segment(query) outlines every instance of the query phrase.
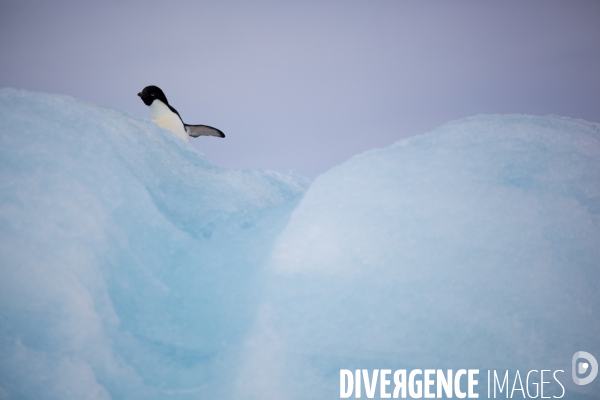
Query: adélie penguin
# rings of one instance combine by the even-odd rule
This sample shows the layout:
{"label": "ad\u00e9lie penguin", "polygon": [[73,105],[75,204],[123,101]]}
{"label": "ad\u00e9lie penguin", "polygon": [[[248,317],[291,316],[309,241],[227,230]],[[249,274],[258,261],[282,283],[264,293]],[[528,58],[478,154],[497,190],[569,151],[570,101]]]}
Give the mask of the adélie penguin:
{"label": "ad\u00e9lie penguin", "polygon": [[170,105],[163,91],[158,86],[146,86],[138,95],[150,109],[151,115],[151,120],[162,128],[169,130],[189,143],[189,137],[208,136],[212,136],[224,138],[225,136],[223,132],[213,127],[204,125],[189,125],[184,123],[176,109]]}

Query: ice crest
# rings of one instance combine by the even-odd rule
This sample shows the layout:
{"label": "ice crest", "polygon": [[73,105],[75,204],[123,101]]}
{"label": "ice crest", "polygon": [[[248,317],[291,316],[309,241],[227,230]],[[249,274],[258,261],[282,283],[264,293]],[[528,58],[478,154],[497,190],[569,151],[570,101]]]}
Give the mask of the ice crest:
{"label": "ice crest", "polygon": [[187,144],[149,121],[62,96],[4,89],[0,91],[0,313],[0,387],[14,397],[35,399],[166,398],[197,398],[198,394],[218,399],[230,371],[257,308],[261,269],[274,239],[307,186],[308,180],[288,172],[225,170],[214,165]]}

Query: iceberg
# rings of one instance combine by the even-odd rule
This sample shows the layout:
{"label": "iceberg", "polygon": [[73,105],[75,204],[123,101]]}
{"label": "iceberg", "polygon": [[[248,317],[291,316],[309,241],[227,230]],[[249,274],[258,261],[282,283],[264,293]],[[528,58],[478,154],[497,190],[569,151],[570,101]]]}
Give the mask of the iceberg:
{"label": "iceberg", "polygon": [[[326,172],[311,183],[293,172],[221,169],[176,136],[139,117],[91,105],[66,96],[2,89],[0,98],[0,399],[340,399],[340,370],[479,369],[479,398],[487,398],[486,371],[510,372],[536,370],[557,370],[567,399],[599,399],[600,379],[581,387],[571,380],[571,357],[580,350],[600,358],[600,125],[557,116],[487,115],[450,122],[429,133],[363,153]],[[553,383],[544,394],[560,396],[562,389]]]}
{"label": "iceberg", "polygon": [[186,143],[147,120],[90,105],[69,97],[5,89],[0,92],[0,222],[0,397],[36,399],[176,398],[221,397],[241,342],[254,319],[264,262],[277,234],[309,182],[293,173],[225,170],[214,165]]}
{"label": "iceberg", "polygon": [[[339,370],[416,368],[481,369],[480,381],[486,381],[484,370],[564,370],[560,378],[569,399],[600,393],[600,382],[576,388],[571,378],[570,359],[579,348],[600,356],[600,125],[567,118],[507,115],[473,117],[451,122],[427,134],[404,140],[384,149],[376,149],[357,156],[319,176],[310,187],[275,244],[269,263],[272,269],[268,297],[261,306],[262,318],[256,323],[253,342],[261,345],[247,346],[245,360],[249,371],[268,370],[284,384],[280,393],[312,393],[298,398],[340,398]],[[266,391],[270,383],[255,377],[257,392]],[[561,396],[561,388],[554,382],[554,389],[546,384],[546,392]],[[487,387],[480,383],[481,397],[487,397]],[[268,334],[271,340],[259,341]]]}

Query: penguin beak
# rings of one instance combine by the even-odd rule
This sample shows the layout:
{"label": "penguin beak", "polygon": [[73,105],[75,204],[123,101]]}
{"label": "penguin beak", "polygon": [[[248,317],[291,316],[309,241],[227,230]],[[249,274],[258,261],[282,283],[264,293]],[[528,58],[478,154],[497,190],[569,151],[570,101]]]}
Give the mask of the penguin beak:
{"label": "penguin beak", "polygon": [[137,94],[140,98],[142,95],[141,91],[140,93]]}

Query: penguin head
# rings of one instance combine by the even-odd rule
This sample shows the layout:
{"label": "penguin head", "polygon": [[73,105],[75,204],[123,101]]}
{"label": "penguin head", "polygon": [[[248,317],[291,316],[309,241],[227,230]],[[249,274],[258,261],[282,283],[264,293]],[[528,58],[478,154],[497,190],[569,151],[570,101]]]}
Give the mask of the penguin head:
{"label": "penguin head", "polygon": [[155,99],[161,100],[164,103],[168,105],[168,102],[163,92],[159,87],[155,86],[146,86],[138,95],[143,101],[149,107]]}

